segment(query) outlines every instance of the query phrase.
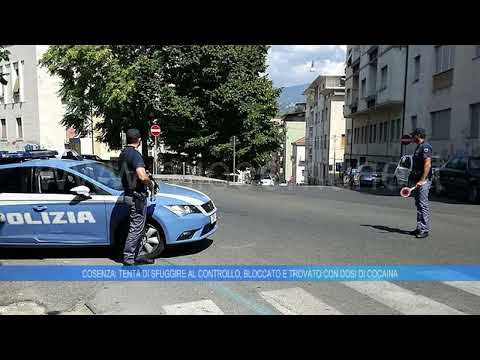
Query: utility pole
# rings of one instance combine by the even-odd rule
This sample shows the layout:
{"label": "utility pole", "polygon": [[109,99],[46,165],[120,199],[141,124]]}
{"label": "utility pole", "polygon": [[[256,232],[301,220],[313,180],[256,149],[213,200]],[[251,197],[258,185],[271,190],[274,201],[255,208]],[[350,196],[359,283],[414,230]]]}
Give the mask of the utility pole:
{"label": "utility pole", "polygon": [[[408,70],[409,50],[409,45],[406,45],[405,67],[404,82],[403,104],[402,127],[402,132],[401,136],[403,136],[404,135],[405,125],[406,105],[407,97],[407,88]],[[404,144],[400,144],[400,159],[403,155]]]}

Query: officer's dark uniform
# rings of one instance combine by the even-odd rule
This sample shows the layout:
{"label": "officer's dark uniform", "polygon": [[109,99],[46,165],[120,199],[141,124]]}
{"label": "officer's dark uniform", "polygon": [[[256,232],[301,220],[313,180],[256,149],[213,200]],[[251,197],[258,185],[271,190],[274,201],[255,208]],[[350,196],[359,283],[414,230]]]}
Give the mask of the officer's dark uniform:
{"label": "officer's dark uniform", "polygon": [[[415,203],[417,210],[417,233],[429,233],[430,229],[430,210],[428,197],[430,188],[432,183],[432,170],[431,168],[427,178],[427,182],[422,186],[414,190]],[[424,170],[424,163],[426,159],[432,158],[432,146],[428,143],[424,141],[423,143],[418,145],[413,155],[412,181],[416,184],[422,178]],[[423,129],[418,129],[421,133],[425,134]]]}
{"label": "officer's dark uniform", "polygon": [[121,153],[119,159],[119,165],[122,178],[122,183],[125,193],[125,197],[126,201],[129,205],[129,230],[124,249],[124,262],[132,262],[139,257],[143,256],[142,249],[142,241],[144,236],[147,208],[147,189],[143,182],[139,180],[135,170],[140,167],[145,167],[144,161],[140,153],[131,146],[127,146]]}

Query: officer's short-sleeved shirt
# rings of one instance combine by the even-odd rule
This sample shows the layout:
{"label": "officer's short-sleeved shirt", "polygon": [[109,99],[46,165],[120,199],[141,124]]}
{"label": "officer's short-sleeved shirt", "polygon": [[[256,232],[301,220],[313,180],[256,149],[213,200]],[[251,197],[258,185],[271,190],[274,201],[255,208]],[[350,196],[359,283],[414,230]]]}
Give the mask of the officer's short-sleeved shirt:
{"label": "officer's short-sleeved shirt", "polygon": [[119,159],[119,170],[121,175],[123,188],[124,188],[125,192],[130,193],[134,191],[142,193],[146,193],[147,191],[146,186],[138,178],[136,173],[136,169],[140,167],[144,167],[145,169],[145,164],[141,154],[137,150],[130,146],[127,146],[121,153]]}
{"label": "officer's short-sleeved shirt", "polygon": [[[413,169],[414,177],[417,181],[422,177],[423,173],[425,159],[432,158],[432,153],[433,151],[432,146],[428,143],[424,142],[424,143],[418,145],[413,155]],[[429,173],[428,178],[431,179],[432,175],[432,168]]]}

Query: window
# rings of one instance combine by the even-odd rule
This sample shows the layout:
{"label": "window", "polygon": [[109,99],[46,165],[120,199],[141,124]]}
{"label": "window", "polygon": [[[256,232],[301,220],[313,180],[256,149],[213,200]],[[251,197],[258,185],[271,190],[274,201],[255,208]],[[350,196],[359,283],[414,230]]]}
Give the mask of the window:
{"label": "window", "polygon": [[16,118],[17,128],[17,139],[23,139],[23,129],[22,118]]}
{"label": "window", "polygon": [[436,140],[445,139],[450,139],[450,127],[451,113],[451,109],[441,110],[443,111],[432,112],[431,115],[432,133],[431,138]]}
{"label": "window", "polygon": [[35,185],[37,192],[51,194],[71,194],[70,190],[75,187],[83,185],[89,187],[91,194],[107,194],[107,193],[85,180],[70,173],[59,169],[44,167],[44,168],[35,168]]}
{"label": "window", "polygon": [[347,89],[346,94],[346,102],[348,106],[351,102],[351,89]]}
{"label": "window", "polygon": [[[4,98],[4,85],[0,83],[0,100]],[[0,75],[3,74],[3,66],[0,66]]]}
{"label": "window", "polygon": [[411,158],[407,156],[408,157],[405,157],[403,162],[402,167],[409,169],[410,169],[412,164],[411,159]]}
{"label": "window", "polygon": [[478,103],[470,105],[470,137],[473,138],[479,138],[479,133],[480,113],[480,103]]}
{"label": "window", "polygon": [[419,55],[414,58],[414,77],[413,82],[415,82],[419,81],[420,73],[420,55]]}
{"label": "window", "polygon": [[365,98],[366,96],[366,79],[362,79],[361,84],[361,94],[362,98]]}
{"label": "window", "polygon": [[386,120],[384,123],[384,143],[386,143],[388,138],[388,123]]}
{"label": "window", "polygon": [[377,125],[375,125],[377,124],[373,125],[373,141],[371,142],[375,143],[378,141],[375,139],[377,139],[376,135],[377,135],[376,131],[377,129]]}
{"label": "window", "polygon": [[387,88],[388,72],[388,66],[384,66],[381,70],[381,85],[380,90],[383,90]]}
{"label": "window", "polygon": [[383,135],[383,123],[380,123],[379,126],[379,137],[378,142],[381,143],[382,143]]}
{"label": "window", "polygon": [[454,67],[455,47],[451,45],[443,45],[435,47],[435,72],[436,74],[444,72],[453,68]]}
{"label": "window", "polygon": [[6,123],[6,119],[0,119],[0,128],[1,126],[0,133],[0,139],[3,140],[7,140],[7,132]]}
{"label": "window", "polygon": [[18,96],[20,92],[20,78],[19,71],[18,62],[13,64],[13,68],[15,77],[14,76],[13,92],[14,96]]}
{"label": "window", "polygon": [[391,130],[390,133],[390,140],[392,143],[395,137],[395,120],[393,120],[391,121],[390,130]]}
{"label": "window", "polygon": [[447,162],[447,164],[445,166],[446,168],[451,169],[455,169],[457,165],[458,161],[458,158],[454,158]]}
{"label": "window", "polygon": [[401,135],[401,121],[402,120],[398,119],[396,121],[396,139],[398,139],[399,140],[401,136],[400,133]]}
{"label": "window", "polygon": [[0,170],[0,193],[31,193],[31,168],[21,167],[15,167],[17,168],[6,169]]}
{"label": "window", "polygon": [[327,147],[327,135],[324,135],[324,149],[328,148]]}
{"label": "window", "polygon": [[418,116],[414,115],[412,116],[411,117],[411,127],[412,131],[417,128],[417,117]]}

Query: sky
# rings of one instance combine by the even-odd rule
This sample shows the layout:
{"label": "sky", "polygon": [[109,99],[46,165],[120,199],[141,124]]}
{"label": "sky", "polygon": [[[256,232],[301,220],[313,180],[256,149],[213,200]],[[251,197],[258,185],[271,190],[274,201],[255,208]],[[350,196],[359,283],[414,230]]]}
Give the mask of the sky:
{"label": "sky", "polygon": [[[268,66],[267,72],[275,87],[282,87],[309,83],[315,79],[318,75],[344,75],[345,60],[346,52],[346,45],[272,45],[269,51],[267,60]],[[314,61],[315,72],[310,71],[312,61]]]}

